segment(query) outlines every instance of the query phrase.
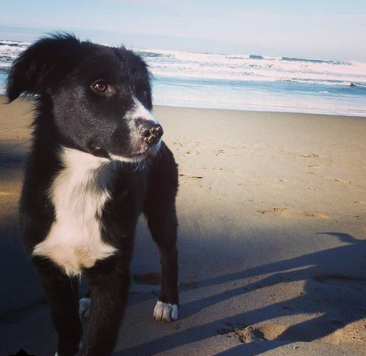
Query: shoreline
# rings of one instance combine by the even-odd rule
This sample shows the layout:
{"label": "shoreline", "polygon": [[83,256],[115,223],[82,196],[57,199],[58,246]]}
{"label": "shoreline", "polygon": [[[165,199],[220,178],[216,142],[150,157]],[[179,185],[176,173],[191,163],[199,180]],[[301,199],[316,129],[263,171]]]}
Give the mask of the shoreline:
{"label": "shoreline", "polygon": [[[352,115],[329,114],[298,112],[275,111],[257,110],[246,110],[236,109],[220,108],[198,107],[192,106],[170,105],[164,105],[154,104],[153,109],[159,108],[166,109],[173,109],[180,110],[189,109],[187,110],[219,111],[231,113],[241,113],[245,115],[251,114],[256,115],[277,116],[281,115],[288,116],[293,116],[316,117],[331,118],[329,117],[338,118],[366,119],[366,115],[364,116]],[[18,101],[23,101],[25,105],[30,105],[36,99],[32,98],[27,98],[26,96],[22,96],[15,100]],[[5,94],[0,94],[0,105],[6,105],[7,98]],[[30,104],[25,104],[28,102]]]}

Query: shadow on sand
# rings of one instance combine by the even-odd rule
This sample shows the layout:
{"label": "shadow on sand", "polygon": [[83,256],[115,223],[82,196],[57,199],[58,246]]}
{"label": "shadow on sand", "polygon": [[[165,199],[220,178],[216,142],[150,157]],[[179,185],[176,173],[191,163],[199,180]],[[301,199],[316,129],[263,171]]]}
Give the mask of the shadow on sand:
{"label": "shadow on sand", "polygon": [[[209,297],[181,304],[181,320],[231,298],[245,298],[251,291],[272,286],[281,283],[289,283],[299,281],[305,281],[304,291],[298,297],[232,316],[197,326],[193,326],[189,329],[117,352],[117,356],[146,355],[151,355],[177,348],[177,347],[216,336],[221,328],[226,329],[236,325],[248,325],[246,321],[250,319],[250,324],[258,324],[277,318],[286,316],[306,313],[316,316],[310,319],[288,327],[267,339],[264,329],[254,334],[251,340],[255,346],[240,343],[233,348],[216,354],[222,356],[244,355],[249,356],[258,355],[273,348],[299,341],[309,342],[317,340],[346,327],[348,325],[365,317],[366,305],[365,293],[366,289],[366,279],[361,277],[354,277],[347,275],[319,274],[318,270],[339,270],[340,265],[352,265],[361,258],[365,264],[358,266],[361,271],[365,271],[366,263],[366,241],[361,241],[346,233],[334,232],[320,232],[319,234],[338,239],[346,245],[322,251],[303,255],[292,259],[268,264],[255,268],[215,278],[210,278],[199,283],[199,288],[217,285],[263,275],[271,275],[258,281],[225,291]],[[335,318],[334,309],[341,312],[343,318]],[[266,342],[269,340],[279,341],[276,343]]]}

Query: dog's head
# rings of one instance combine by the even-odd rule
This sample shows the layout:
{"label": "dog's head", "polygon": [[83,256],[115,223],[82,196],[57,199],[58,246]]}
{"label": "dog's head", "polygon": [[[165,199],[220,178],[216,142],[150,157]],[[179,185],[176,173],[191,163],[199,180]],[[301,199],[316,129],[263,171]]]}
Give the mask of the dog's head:
{"label": "dog's head", "polygon": [[53,112],[49,120],[54,120],[62,145],[78,149],[96,156],[132,162],[138,161],[150,154],[155,154],[159,149],[163,130],[151,113],[152,105],[150,75],[146,63],[137,55],[128,49],[111,47],[80,41],[73,36],[61,34],[42,39],[31,46],[16,59],[9,73],[7,91],[9,102],[13,101],[21,94],[36,95],[51,102]]}

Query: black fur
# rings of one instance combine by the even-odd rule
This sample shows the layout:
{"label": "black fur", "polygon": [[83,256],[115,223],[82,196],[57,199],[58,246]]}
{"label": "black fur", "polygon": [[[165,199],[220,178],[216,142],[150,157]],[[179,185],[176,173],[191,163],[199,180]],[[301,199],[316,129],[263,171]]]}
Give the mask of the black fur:
{"label": "black fur", "polygon": [[[58,356],[107,356],[112,353],[127,299],[130,280],[129,267],[133,246],[133,238],[138,217],[142,211],[147,219],[149,228],[161,254],[162,274],[162,288],[159,300],[178,305],[177,277],[178,271],[176,242],[177,224],[175,201],[178,186],[177,167],[172,154],[163,142],[157,155],[152,155],[142,138],[131,143],[131,135],[137,135],[124,117],[134,108],[133,96],[149,111],[152,107],[150,77],[146,64],[139,56],[124,48],[114,48],[80,41],[73,36],[65,34],[59,34],[41,40],[32,45],[15,60],[8,79],[7,92],[9,103],[21,94],[36,95],[36,115],[34,121],[33,142],[27,166],[20,204],[20,214],[23,240],[27,251],[32,258],[51,308],[54,325],[59,337],[57,349]],[[55,219],[55,207],[48,193],[54,178],[64,167],[59,155],[62,147],[70,148],[110,160],[113,170],[109,191],[111,198],[106,203],[100,216],[102,240],[118,250],[114,255],[96,262],[94,266],[82,269],[90,285],[92,303],[89,328],[83,342],[83,347],[78,351],[82,333],[82,326],[78,316],[78,282],[76,277],[69,277],[64,270],[50,259],[32,255],[35,246],[45,240]],[[111,159],[111,155],[136,158],[142,151],[144,156],[141,163],[117,163]],[[108,91],[101,93],[94,90],[92,84],[101,79],[108,84]]]}

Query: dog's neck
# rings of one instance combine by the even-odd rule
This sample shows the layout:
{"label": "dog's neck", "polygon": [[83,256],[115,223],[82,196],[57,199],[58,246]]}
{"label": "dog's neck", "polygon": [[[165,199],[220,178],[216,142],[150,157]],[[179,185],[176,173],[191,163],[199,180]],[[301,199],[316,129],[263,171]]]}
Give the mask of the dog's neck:
{"label": "dog's neck", "polygon": [[62,210],[62,214],[79,213],[82,209],[84,214],[88,215],[89,206],[93,211],[90,215],[95,213],[100,214],[100,210],[109,196],[108,190],[112,176],[110,161],[106,159],[98,157],[74,149],[64,148],[60,151],[60,155],[63,167],[53,182],[50,191],[50,197],[56,207],[63,207],[68,206],[68,208]]}
{"label": "dog's neck", "polygon": [[65,147],[61,146],[60,154],[61,160],[65,168],[78,174],[83,175],[87,173],[96,173],[112,161],[108,160],[110,159],[95,156],[89,153],[84,152],[79,150]]}

